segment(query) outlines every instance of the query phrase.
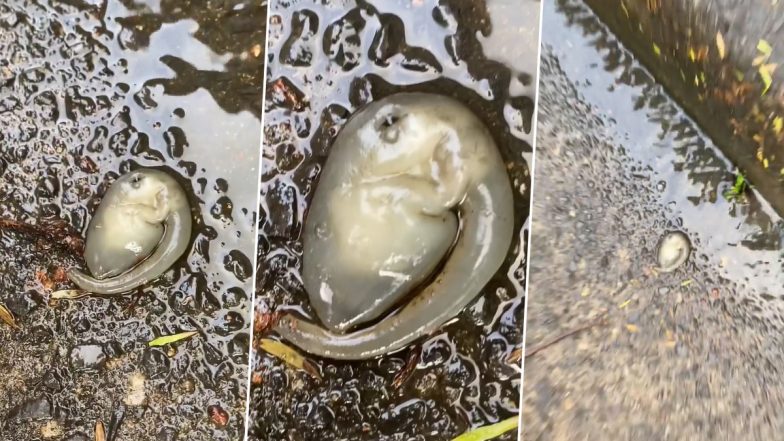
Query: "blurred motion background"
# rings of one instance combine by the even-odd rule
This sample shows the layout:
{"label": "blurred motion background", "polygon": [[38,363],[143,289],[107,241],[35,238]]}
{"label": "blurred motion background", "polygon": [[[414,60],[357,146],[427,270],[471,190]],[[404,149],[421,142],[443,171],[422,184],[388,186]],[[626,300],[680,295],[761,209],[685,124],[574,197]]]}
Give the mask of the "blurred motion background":
{"label": "blurred motion background", "polygon": [[[776,209],[780,204],[781,87],[773,67],[779,55],[781,3],[604,1],[557,0],[544,3],[530,275],[524,379],[523,434],[524,440],[620,440],[777,439],[784,424],[780,410],[784,397],[780,367],[784,358],[781,330],[783,321],[782,220]],[[658,272],[656,254],[662,235],[675,230],[687,233],[694,249],[688,262],[673,273]]]}

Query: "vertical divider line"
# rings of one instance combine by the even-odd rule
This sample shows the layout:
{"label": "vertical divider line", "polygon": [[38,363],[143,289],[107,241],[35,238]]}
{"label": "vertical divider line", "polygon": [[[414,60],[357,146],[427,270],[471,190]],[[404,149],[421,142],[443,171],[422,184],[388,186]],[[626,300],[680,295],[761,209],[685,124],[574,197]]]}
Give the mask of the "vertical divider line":
{"label": "vertical divider line", "polygon": [[250,422],[250,405],[252,370],[252,361],[254,337],[255,319],[255,309],[256,285],[258,266],[259,211],[261,199],[261,182],[263,162],[264,134],[266,97],[268,66],[269,57],[268,50],[271,4],[272,0],[267,0],[265,23],[264,52],[263,74],[262,79],[261,113],[258,150],[259,155],[257,164],[258,170],[256,182],[257,194],[256,207],[256,218],[254,223],[253,232],[254,249],[251,291],[249,310],[250,316],[250,336],[248,358],[246,388],[245,411],[245,427],[243,440],[247,441],[248,437]]}
{"label": "vertical divider line", "polygon": [[537,50],[536,75],[535,79],[536,83],[534,89],[534,114],[532,119],[533,151],[530,170],[531,176],[531,188],[529,202],[528,231],[528,241],[526,255],[526,270],[524,294],[525,298],[524,303],[522,349],[523,353],[521,359],[520,376],[519,420],[517,437],[518,441],[522,441],[523,425],[524,425],[523,416],[525,370],[525,349],[527,341],[528,302],[530,295],[529,289],[530,283],[530,272],[532,256],[533,218],[533,212],[535,193],[535,186],[538,116],[539,110],[539,89],[541,73],[542,39],[543,26],[542,22],[543,18],[544,4],[545,0],[540,0],[539,23],[539,33]]}

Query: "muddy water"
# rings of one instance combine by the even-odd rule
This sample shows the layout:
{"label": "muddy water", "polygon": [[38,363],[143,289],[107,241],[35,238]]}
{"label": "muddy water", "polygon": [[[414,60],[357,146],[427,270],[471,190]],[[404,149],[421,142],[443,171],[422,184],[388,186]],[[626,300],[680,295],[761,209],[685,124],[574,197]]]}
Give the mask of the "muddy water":
{"label": "muddy water", "polygon": [[[269,311],[292,307],[312,316],[300,276],[302,245],[300,238],[308,205],[334,138],[349,116],[364,104],[399,91],[424,91],[452,95],[467,104],[490,126],[506,162],[514,186],[517,234],[504,266],[477,299],[458,319],[412,348],[374,360],[352,363],[314,360],[323,379],[316,380],[304,372],[293,370],[260,350],[253,353],[250,425],[253,440],[448,440],[468,429],[513,416],[518,412],[519,370],[505,359],[521,345],[526,232],[530,183],[531,133],[539,3],[525,0],[523,10],[517,1],[390,1],[276,2],[271,3],[268,82],[266,95],[256,314],[258,324]],[[418,359],[412,374],[396,389],[391,383],[409,358]],[[275,337],[270,334],[255,333],[254,339]]]}
{"label": "muddy water", "polygon": [[[190,193],[195,222],[192,246],[181,262],[136,295],[55,302],[48,299],[52,291],[68,287],[61,269],[83,264],[79,257],[23,234],[0,230],[0,300],[15,313],[21,329],[0,325],[0,439],[93,439],[93,427],[99,418],[107,424],[111,439],[237,440],[243,435],[249,338],[249,319],[258,170],[265,8],[261,1],[194,2],[182,1],[80,1],[57,2],[14,0],[0,4],[0,217],[33,223],[60,218],[83,234],[104,191],[118,175],[140,166],[163,168],[176,176]],[[148,348],[146,343],[159,335],[197,329],[199,335],[172,348]],[[220,407],[228,416],[228,424],[217,424],[212,417]]]}
{"label": "muddy water", "polygon": [[[782,221],[761,197],[752,190],[746,203],[725,200],[721,194],[733,184],[734,167],[585,5],[575,0],[561,0],[545,4],[538,128],[530,289],[526,342],[529,347],[605,314],[608,322],[551,347],[526,360],[523,415],[525,439],[558,440],[585,439],[775,439],[784,427],[784,419],[778,410],[784,402],[784,387],[779,370],[784,360],[781,333],[784,308],[782,260]],[[656,249],[661,236],[671,230],[684,230],[695,247],[689,262],[674,273],[656,273]]]}

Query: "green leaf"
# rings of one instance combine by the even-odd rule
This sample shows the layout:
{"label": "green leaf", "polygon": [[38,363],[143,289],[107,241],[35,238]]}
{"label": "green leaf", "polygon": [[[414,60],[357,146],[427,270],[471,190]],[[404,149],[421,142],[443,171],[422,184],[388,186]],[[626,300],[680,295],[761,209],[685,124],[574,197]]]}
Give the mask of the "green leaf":
{"label": "green leaf", "polygon": [[198,334],[198,331],[189,331],[171,335],[158,337],[148,343],[149,347],[155,347],[164,346],[168,344],[174,343],[191,337]]}
{"label": "green leaf", "polygon": [[724,198],[729,201],[734,201],[740,199],[747,190],[748,184],[743,174],[738,172],[735,178],[734,185],[723,193]]}
{"label": "green leaf", "polygon": [[498,423],[474,429],[455,438],[451,441],[487,441],[502,435],[505,433],[518,428],[519,416],[514,417],[511,417]]}
{"label": "green leaf", "polygon": [[733,187],[736,191],[741,192],[745,190],[746,184],[745,178],[742,174],[738,174],[736,177],[735,183]]}

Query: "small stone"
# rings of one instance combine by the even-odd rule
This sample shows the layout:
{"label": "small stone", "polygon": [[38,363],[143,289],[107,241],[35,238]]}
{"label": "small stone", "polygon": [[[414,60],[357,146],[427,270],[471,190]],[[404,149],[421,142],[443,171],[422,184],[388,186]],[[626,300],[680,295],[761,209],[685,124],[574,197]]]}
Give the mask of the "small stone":
{"label": "small stone", "polygon": [[47,397],[41,397],[24,402],[9,412],[9,419],[24,420],[38,420],[51,418],[52,414],[52,405]]}
{"label": "small stone", "polygon": [[44,425],[41,429],[41,436],[46,439],[53,438],[60,438],[63,434],[63,430],[59,423],[54,420],[50,420],[44,424]]}
{"label": "small stone", "polygon": [[136,372],[131,375],[128,384],[128,391],[124,401],[125,404],[129,406],[141,406],[145,401],[146,396],[145,393],[145,388],[146,378],[142,372]]}
{"label": "small stone", "polygon": [[0,15],[0,22],[4,27],[9,28],[14,27],[19,21],[19,15],[14,12],[8,12]]}
{"label": "small stone", "polygon": [[175,441],[178,439],[178,435],[177,431],[172,428],[164,427],[158,433],[156,437],[156,441]]}
{"label": "small stone", "polygon": [[71,365],[74,369],[81,370],[97,370],[104,366],[107,358],[105,353],[100,345],[83,345],[73,348],[70,354]]}

